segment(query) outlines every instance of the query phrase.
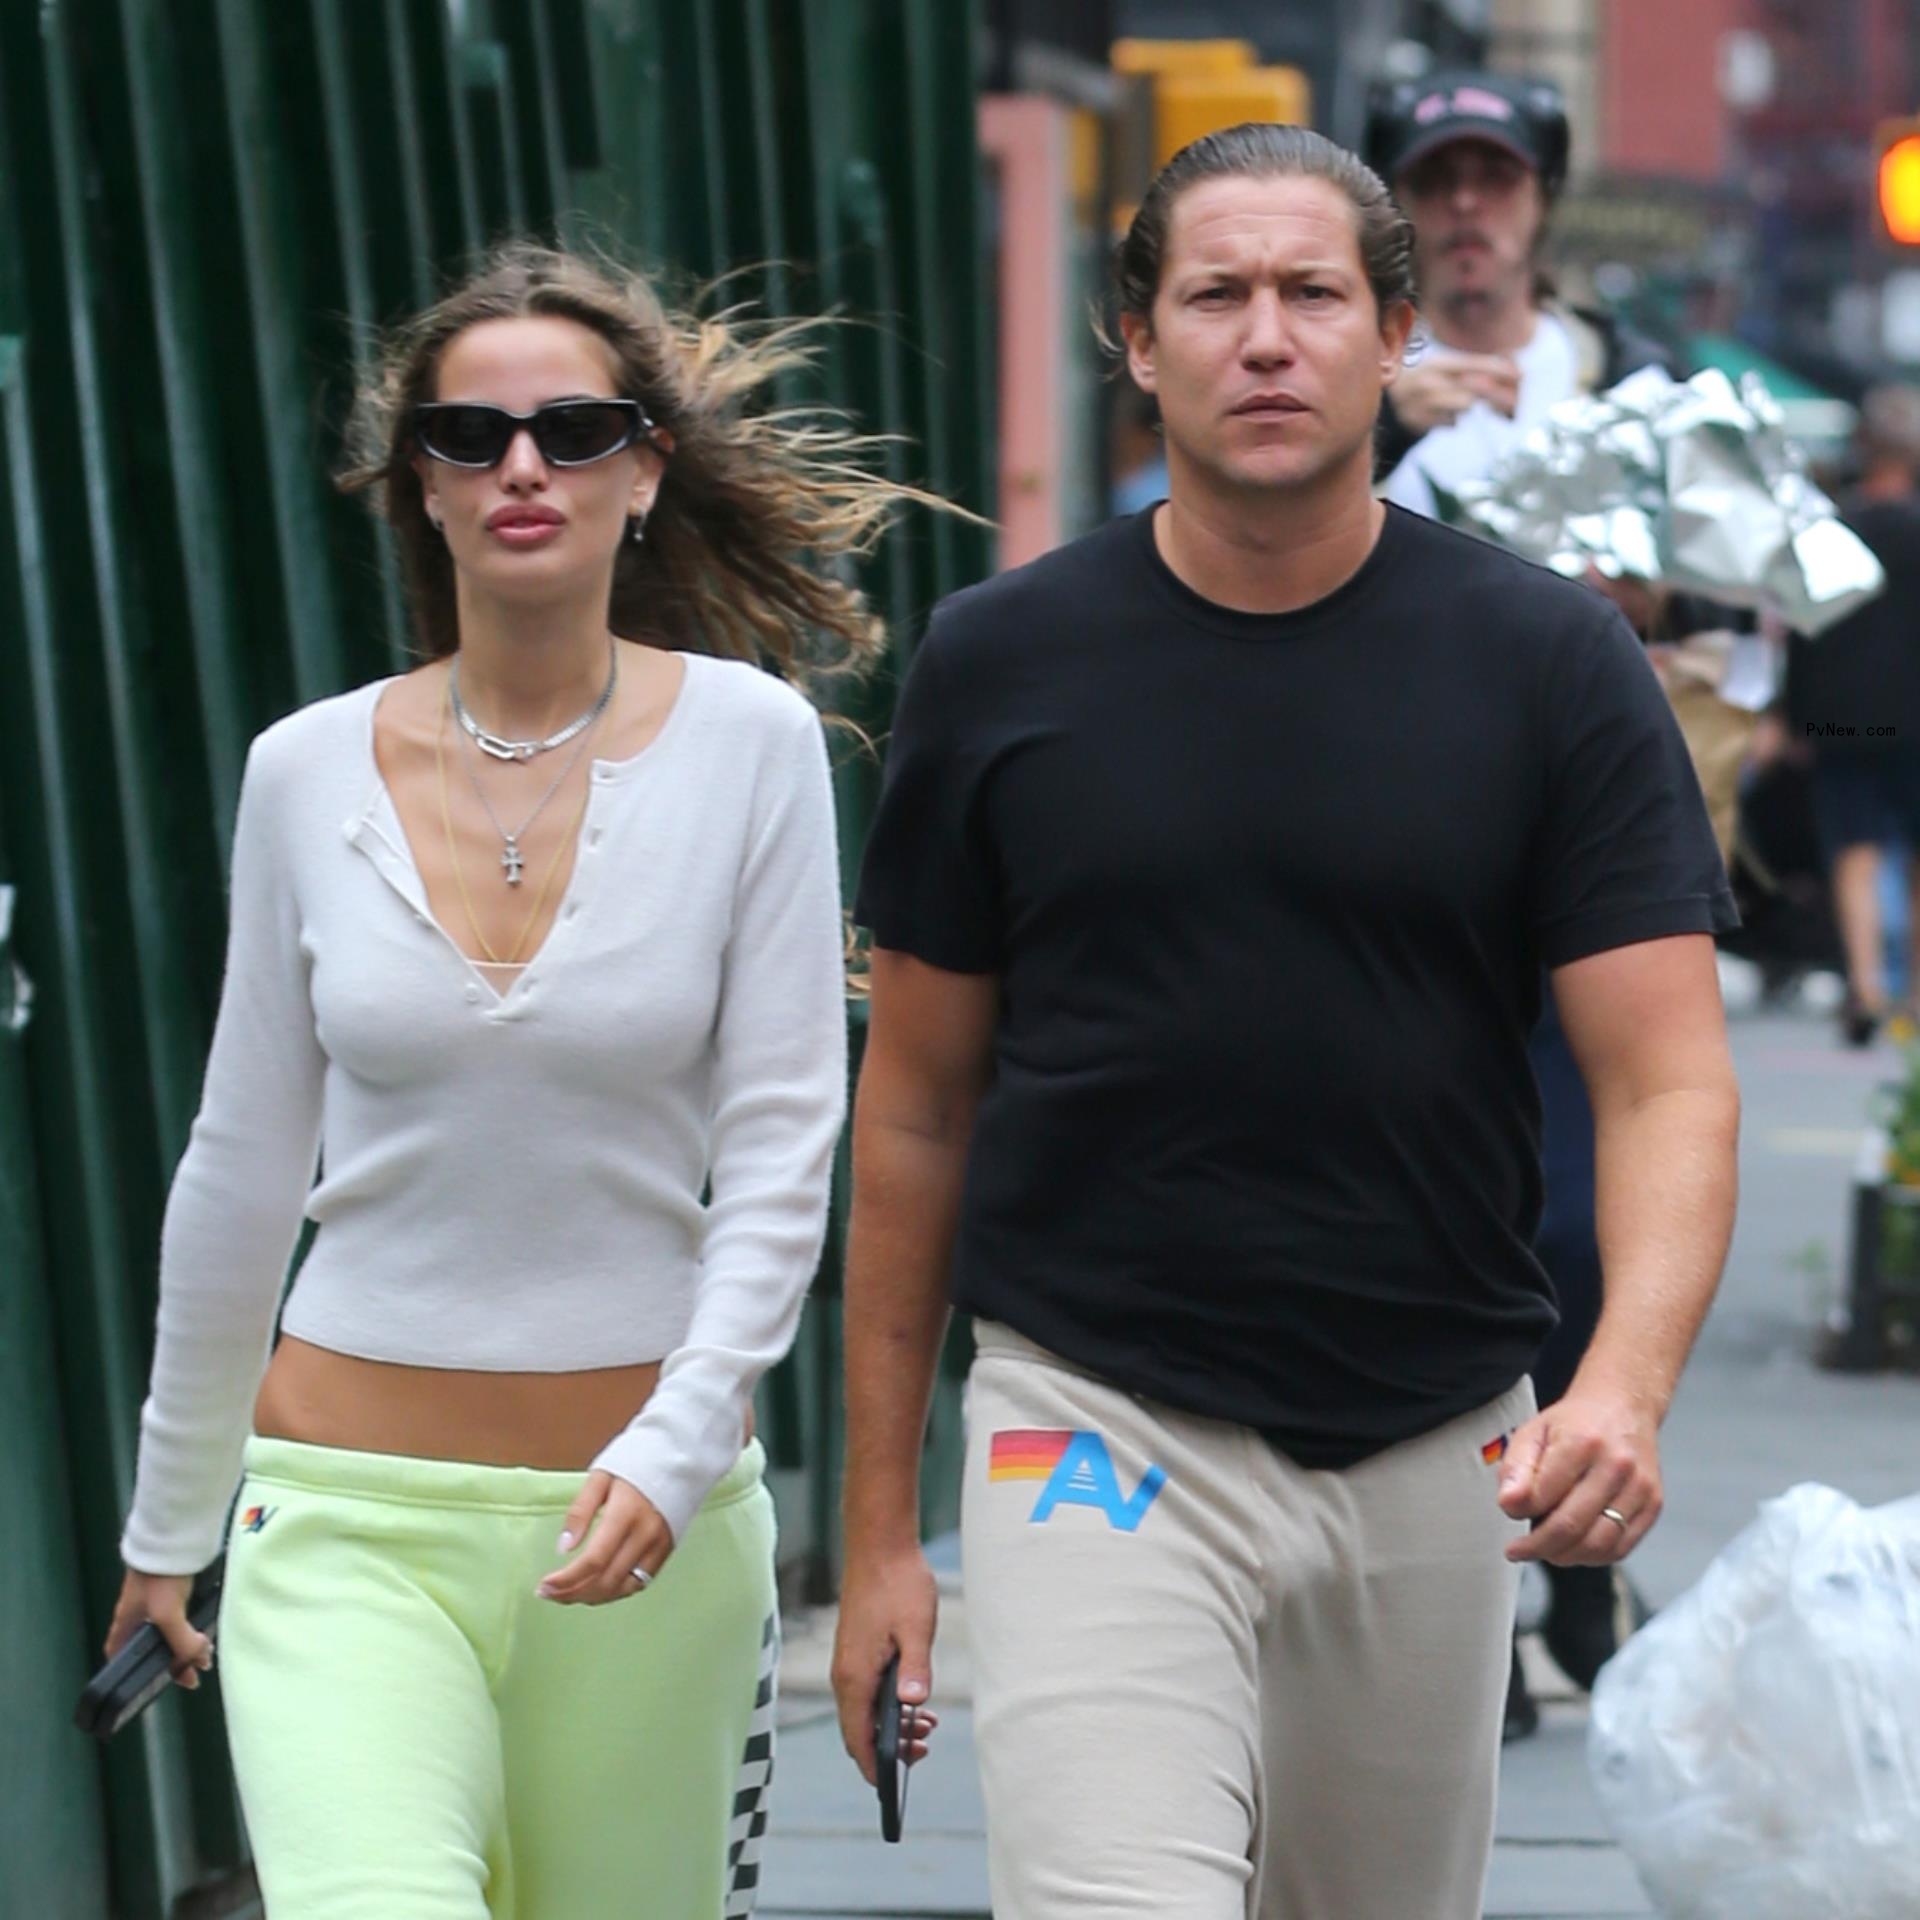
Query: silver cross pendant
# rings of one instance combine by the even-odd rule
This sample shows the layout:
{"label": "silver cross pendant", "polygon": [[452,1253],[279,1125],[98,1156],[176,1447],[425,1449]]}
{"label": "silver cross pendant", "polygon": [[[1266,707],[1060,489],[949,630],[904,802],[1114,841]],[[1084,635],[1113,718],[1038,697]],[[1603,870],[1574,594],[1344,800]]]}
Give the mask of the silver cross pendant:
{"label": "silver cross pendant", "polygon": [[508,885],[518,887],[521,883],[522,870],[525,863],[514,838],[508,836],[500,863],[505,871]]}

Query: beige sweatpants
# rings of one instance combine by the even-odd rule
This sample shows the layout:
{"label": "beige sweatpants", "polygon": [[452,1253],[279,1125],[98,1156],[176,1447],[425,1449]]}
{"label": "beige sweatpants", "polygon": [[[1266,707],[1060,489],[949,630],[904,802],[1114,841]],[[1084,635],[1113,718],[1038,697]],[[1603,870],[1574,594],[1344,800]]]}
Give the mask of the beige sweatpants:
{"label": "beige sweatpants", "polygon": [[995,1920],[1478,1920],[1492,1835],[1500,1734],[1519,1572],[1503,1551],[1523,1528],[1500,1513],[1488,1447],[1534,1412],[1527,1379],[1484,1408],[1344,1471],[1302,1470],[1249,1429],[1188,1415],[1108,1386],[995,1324],[983,1323],[969,1387],[963,1522],[964,1571]]}

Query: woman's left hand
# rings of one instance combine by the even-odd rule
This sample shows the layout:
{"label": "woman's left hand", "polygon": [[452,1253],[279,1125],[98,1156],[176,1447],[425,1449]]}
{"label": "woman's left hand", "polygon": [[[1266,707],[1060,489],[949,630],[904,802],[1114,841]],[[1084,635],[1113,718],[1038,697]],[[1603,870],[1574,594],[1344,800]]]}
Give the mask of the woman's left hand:
{"label": "woman's left hand", "polygon": [[606,1471],[594,1471],[566,1515],[557,1551],[575,1555],[567,1566],[543,1579],[537,1590],[540,1596],[562,1604],[599,1605],[632,1597],[646,1588],[634,1571],[641,1568],[651,1581],[675,1548],[671,1530],[652,1503],[631,1484]]}

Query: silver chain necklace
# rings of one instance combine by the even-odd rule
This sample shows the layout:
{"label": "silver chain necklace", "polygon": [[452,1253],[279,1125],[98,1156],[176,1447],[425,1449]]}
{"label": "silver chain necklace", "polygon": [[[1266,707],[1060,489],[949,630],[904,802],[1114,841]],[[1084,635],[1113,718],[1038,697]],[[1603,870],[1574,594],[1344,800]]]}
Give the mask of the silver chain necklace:
{"label": "silver chain necklace", "polygon": [[[521,886],[525,860],[518,844],[565,782],[590,744],[590,734],[583,733],[579,742],[533,808],[516,829],[510,831],[502,823],[480,780],[477,761],[463,755],[463,761],[476,794],[490,821],[504,843],[500,862],[509,888]],[[590,728],[598,712],[587,715],[584,726]]]}
{"label": "silver chain necklace", "polygon": [[450,664],[449,691],[451,707],[462,730],[480,750],[501,761],[524,762],[565,745],[581,734],[603,714],[613,699],[617,675],[618,648],[610,641],[608,678],[599,696],[586,711],[547,738],[535,740],[512,740],[494,733],[480,725],[466,708],[459,689],[457,653]]}

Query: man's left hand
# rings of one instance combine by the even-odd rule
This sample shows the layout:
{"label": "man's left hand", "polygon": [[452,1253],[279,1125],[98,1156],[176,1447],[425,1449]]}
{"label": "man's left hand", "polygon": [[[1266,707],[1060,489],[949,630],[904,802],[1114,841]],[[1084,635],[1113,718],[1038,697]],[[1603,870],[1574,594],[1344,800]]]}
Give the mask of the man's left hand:
{"label": "man's left hand", "polygon": [[1582,1390],[1578,1382],[1566,1396],[1515,1431],[1500,1473],[1498,1503],[1509,1517],[1534,1521],[1533,1531],[1507,1549],[1510,1561],[1542,1560],[1560,1566],[1603,1566],[1625,1559],[1655,1525],[1663,1506],[1657,1423],[1649,1412],[1626,1396],[1598,1389]]}

